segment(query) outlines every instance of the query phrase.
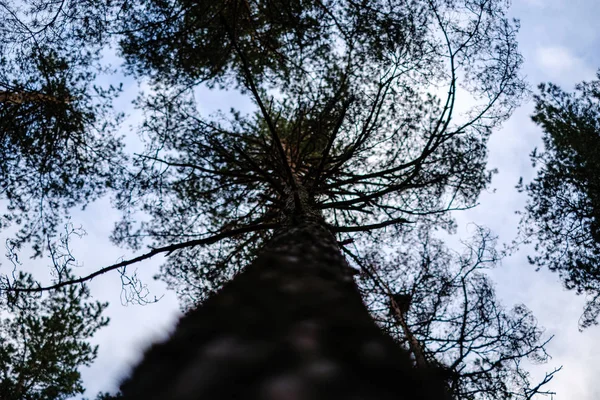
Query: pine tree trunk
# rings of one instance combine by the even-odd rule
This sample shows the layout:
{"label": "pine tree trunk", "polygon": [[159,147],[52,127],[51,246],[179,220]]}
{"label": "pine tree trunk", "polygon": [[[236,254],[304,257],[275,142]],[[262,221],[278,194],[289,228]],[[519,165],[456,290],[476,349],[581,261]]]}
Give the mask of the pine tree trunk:
{"label": "pine tree trunk", "polygon": [[332,234],[318,221],[303,221],[278,231],[253,263],[231,281],[218,293],[181,319],[173,335],[167,342],[154,345],[147,353],[142,363],[121,387],[126,399],[166,399],[173,400],[210,399],[317,400],[446,399],[441,383],[432,372],[414,368],[407,353],[377,327],[363,303],[348,266]]}

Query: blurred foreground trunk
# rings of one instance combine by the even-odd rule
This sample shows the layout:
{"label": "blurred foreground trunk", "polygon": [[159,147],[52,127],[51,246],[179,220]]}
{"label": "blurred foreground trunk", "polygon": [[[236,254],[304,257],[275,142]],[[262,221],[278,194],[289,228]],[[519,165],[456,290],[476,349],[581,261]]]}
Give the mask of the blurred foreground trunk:
{"label": "blurred foreground trunk", "polygon": [[377,327],[364,304],[352,277],[353,272],[341,254],[335,238],[320,221],[306,218],[277,231],[256,260],[215,295],[183,317],[168,341],[154,345],[146,354],[144,359],[121,388],[126,399],[211,399],[317,400],[334,399],[378,400],[407,399],[446,399],[441,381],[433,371],[415,368],[407,353]]}

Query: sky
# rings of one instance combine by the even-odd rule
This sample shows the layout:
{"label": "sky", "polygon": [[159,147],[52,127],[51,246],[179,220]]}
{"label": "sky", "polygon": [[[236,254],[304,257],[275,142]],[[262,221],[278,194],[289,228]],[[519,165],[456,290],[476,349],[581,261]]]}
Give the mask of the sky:
{"label": "sky", "polygon": [[[530,368],[532,375],[542,379],[544,372],[563,365],[562,369],[546,388],[556,392],[555,400],[594,400],[600,398],[600,349],[597,345],[600,341],[600,327],[593,327],[579,333],[578,322],[585,300],[564,289],[557,276],[547,271],[536,272],[527,262],[526,254],[532,254],[531,249],[523,248],[491,273],[500,299],[508,306],[521,302],[530,308],[541,326],[545,327],[547,336],[555,335],[547,348],[552,358],[547,364]],[[600,12],[600,3],[596,0],[513,0],[511,15],[521,20],[521,30],[518,38],[520,49],[525,59],[523,71],[533,90],[541,82],[554,82],[570,92],[579,81],[594,79],[600,64],[600,28],[596,22]],[[529,101],[518,109],[502,128],[493,134],[490,140],[489,167],[499,170],[492,183],[492,188],[480,196],[480,206],[456,216],[460,226],[458,235],[467,234],[469,222],[475,222],[488,227],[500,237],[500,241],[508,242],[515,237],[519,216],[513,212],[522,209],[526,199],[525,195],[513,189],[522,175],[526,183],[535,176],[527,155],[537,146],[541,146],[541,130],[529,120],[533,110],[533,103]]]}
{"label": "sky", "polygon": [[[523,248],[505,260],[501,266],[491,272],[500,299],[507,307],[522,302],[531,309],[548,336],[555,335],[547,350],[553,358],[545,365],[530,367],[534,378],[542,378],[545,372],[562,365],[563,369],[546,388],[557,392],[554,400],[600,400],[600,348],[595,345],[600,342],[600,327],[592,327],[582,332],[578,332],[578,321],[585,300],[562,288],[557,276],[546,271],[536,272],[527,262],[528,248]],[[533,90],[541,82],[551,81],[570,91],[578,81],[594,79],[596,69],[600,67],[600,28],[596,22],[600,12],[600,0],[513,0],[510,14],[522,22],[518,38],[521,52],[525,58],[523,72]],[[161,282],[152,279],[162,261],[160,257],[137,266],[137,272],[152,294],[162,298],[157,303],[144,306],[122,304],[119,275],[113,273],[97,278],[89,284],[95,299],[111,302],[106,314],[111,318],[111,323],[93,337],[93,343],[100,346],[98,357],[92,366],[81,369],[87,397],[93,398],[100,391],[115,391],[122,377],[140,360],[145,348],[151,343],[167,336],[180,316],[177,299]],[[490,141],[489,168],[498,168],[490,189],[481,195],[479,207],[455,215],[459,224],[458,237],[469,237],[472,222],[488,227],[499,236],[499,241],[508,243],[515,237],[519,218],[515,211],[522,209],[526,198],[514,188],[521,176],[527,183],[534,175],[528,155],[541,141],[541,130],[530,121],[533,105],[530,100],[523,104],[503,126],[494,133]],[[119,212],[111,209],[109,199],[103,199],[89,206],[85,212],[73,212],[73,223],[83,225],[88,235],[74,243],[74,251],[82,265],[77,272],[83,274],[132,255],[129,251],[115,247],[108,239]],[[240,104],[236,94],[202,92],[199,101],[207,107],[228,109],[235,102],[236,107],[244,109],[248,104]],[[124,96],[116,107],[130,112],[129,123],[134,123],[139,117],[129,104],[130,98]],[[125,92],[135,93],[135,84],[125,82]]]}

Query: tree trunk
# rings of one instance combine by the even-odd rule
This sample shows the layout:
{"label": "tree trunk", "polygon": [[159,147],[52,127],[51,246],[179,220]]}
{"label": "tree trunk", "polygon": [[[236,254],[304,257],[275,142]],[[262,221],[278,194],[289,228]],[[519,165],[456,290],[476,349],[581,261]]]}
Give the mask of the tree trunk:
{"label": "tree trunk", "polygon": [[401,308],[393,298],[392,301],[392,311],[396,321],[400,324],[405,337],[408,341],[410,350],[415,358],[415,362],[416,366],[422,368],[427,367],[428,363],[424,353],[421,345],[416,337],[412,333],[406,321],[406,312],[402,310],[402,306]]}
{"label": "tree trunk", "polygon": [[121,388],[126,399],[155,399],[184,400],[199,399],[326,400],[446,399],[442,383],[433,371],[414,368],[407,352],[376,326],[362,300],[352,277],[352,271],[341,254],[334,237],[321,222],[307,218],[277,232],[254,262],[216,294],[181,319],[173,335],[166,342],[154,345]]}

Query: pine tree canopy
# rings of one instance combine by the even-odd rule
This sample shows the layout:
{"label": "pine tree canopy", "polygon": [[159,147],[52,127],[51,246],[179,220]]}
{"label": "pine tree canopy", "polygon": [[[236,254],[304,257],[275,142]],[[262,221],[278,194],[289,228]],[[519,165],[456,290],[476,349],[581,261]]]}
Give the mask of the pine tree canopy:
{"label": "pine tree canopy", "polygon": [[[147,151],[134,157],[136,169],[122,180],[116,203],[125,213],[112,238],[138,249],[148,239],[156,249],[184,240],[200,240],[216,235],[230,236],[212,248],[190,247],[173,253],[160,274],[186,298],[196,299],[225,281],[259,248],[273,228],[285,222],[283,216],[305,208],[321,215],[341,240],[423,219],[450,227],[449,211],[473,206],[481,190],[489,183],[490,173],[485,167],[487,139],[492,128],[509,115],[525,88],[517,70],[522,62],[515,43],[516,24],[506,19],[504,4],[499,1],[426,1],[357,3],[353,1],[250,2],[244,1],[209,2],[147,1],[127,9],[132,17],[123,19],[120,46],[129,71],[152,82],[153,93],[139,100],[147,116],[139,131],[147,142]],[[205,115],[197,108],[193,88],[202,85],[240,90],[254,102],[255,112]],[[474,105],[457,111],[459,94]],[[139,224],[135,210],[150,216]]]}
{"label": "pine tree canopy", "polygon": [[43,254],[47,237],[62,229],[65,215],[74,207],[85,205],[106,191],[111,185],[110,168],[114,168],[121,156],[122,141],[114,133],[120,117],[111,112],[111,102],[119,92],[119,87],[95,85],[95,79],[106,69],[98,63],[105,36],[102,1],[35,1],[0,2],[0,127],[0,198],[7,203],[0,220],[0,228],[14,227],[19,230],[10,244],[18,247],[30,241],[37,256]]}
{"label": "pine tree canopy", "polygon": [[597,324],[597,318],[600,311],[600,282],[598,278],[600,255],[600,170],[600,81],[596,80],[578,85],[573,93],[566,92],[554,84],[544,84],[539,87],[539,94],[535,97],[536,107],[532,120],[543,129],[543,151],[533,151],[531,158],[534,165],[538,167],[537,177],[524,188],[530,197],[521,221],[521,229],[524,235],[535,242],[536,255],[530,258],[530,262],[539,267],[546,267],[559,273],[567,288],[589,296],[580,323],[582,328]]}
{"label": "pine tree canopy", "polygon": [[[144,243],[171,255],[160,274],[172,285],[199,299],[231,276],[233,266],[248,260],[285,216],[299,207],[319,213],[341,239],[424,219],[449,228],[453,224],[447,211],[473,206],[481,190],[489,183],[491,172],[485,169],[487,139],[493,127],[507,117],[520,99],[525,86],[517,70],[522,62],[515,40],[518,24],[507,19],[504,1],[480,0],[387,2],[321,1],[153,1],[67,2],[22,10],[4,6],[6,47],[0,83],[4,86],[2,112],[14,116],[3,120],[3,192],[10,205],[4,222],[22,227],[13,245],[33,240],[37,254],[43,253],[43,235],[52,235],[65,212],[75,205],[84,205],[111,187],[116,194],[115,203],[125,214],[112,235],[115,242],[139,249]],[[147,150],[128,156],[134,163],[126,169],[109,104],[118,89],[93,86],[94,78],[103,71],[99,56],[103,47],[116,43],[129,72],[148,83],[153,90],[136,101],[147,117],[138,128]],[[255,104],[255,112],[204,115],[195,102],[198,87],[237,89]],[[458,96],[473,107],[458,105]],[[210,249],[199,244],[214,244]]]}
{"label": "pine tree canopy", "polygon": [[[91,345],[89,341],[96,331],[108,324],[108,319],[101,315],[107,304],[91,300],[88,289],[84,286],[66,286],[50,293],[21,293],[11,295],[0,303],[0,310],[3,314],[0,320],[0,386],[0,397],[4,400],[52,400],[67,399],[84,392],[79,367],[90,365],[97,356],[98,346]],[[19,288],[31,287],[33,280],[32,275],[20,274],[14,285]],[[67,272],[64,279],[73,278]]]}
{"label": "pine tree canopy", "polygon": [[[25,0],[14,6],[0,0],[0,149],[0,197],[7,206],[0,227],[16,231],[7,246],[12,256],[32,245],[34,257],[53,256],[52,244],[70,212],[108,194],[122,215],[112,232],[111,241],[141,254],[80,277],[53,264],[60,273],[49,285],[35,275],[20,283],[9,273],[2,273],[2,292],[25,294],[47,291],[73,300],[86,298],[85,282],[116,269],[131,283],[129,296],[141,296],[134,276],[127,278],[127,267],[160,254],[167,256],[157,276],[176,291],[187,313],[170,341],[151,348],[142,364],[122,386],[128,398],[166,392],[162,379],[180,383],[182,371],[195,365],[207,374],[180,385],[183,400],[204,394],[238,393],[239,388],[222,384],[243,369],[245,358],[227,353],[231,347],[247,350],[265,340],[269,349],[252,360],[270,374],[274,357],[286,368],[303,369],[309,361],[286,356],[294,352],[280,342],[301,325],[331,347],[330,357],[345,360],[346,391],[356,388],[384,400],[400,389],[383,378],[397,374],[423,399],[443,386],[444,392],[472,399],[531,398],[552,375],[533,389],[518,362],[527,357],[543,362],[546,356],[541,330],[525,307],[507,311],[497,304],[489,281],[477,272],[483,260],[453,256],[431,236],[432,229],[454,230],[451,211],[472,208],[494,173],[486,168],[487,142],[492,130],[507,118],[528,90],[519,71],[522,61],[516,42],[519,21],[508,19],[506,0],[83,0]],[[60,371],[71,380],[48,373],[39,384],[65,397],[82,390],[74,366],[89,364],[96,352],[85,340],[106,322],[100,315],[105,305],[76,306],[77,322],[89,324],[72,340],[58,339],[52,358],[65,349],[72,356]],[[147,88],[134,101],[144,118],[135,128],[143,149],[130,153],[125,145],[122,110],[112,108],[124,86],[107,84],[115,70]],[[398,268],[379,249],[410,244],[417,249],[421,240],[440,257],[426,262],[423,254],[407,256],[404,284],[398,285]],[[235,109],[205,112],[211,94],[226,91],[251,102],[251,111]],[[357,349],[365,343],[385,343],[370,370]],[[226,351],[194,361],[197,352],[181,345],[178,338],[202,349],[222,346]],[[352,274],[356,275],[376,321],[389,332],[384,336],[364,307]],[[430,388],[420,371],[442,374]],[[122,65],[108,67],[105,61],[115,51]],[[297,264],[313,258],[313,267],[296,272]],[[274,399],[279,388],[265,384]],[[354,333],[338,342],[339,331]],[[255,336],[240,337],[248,326]],[[306,314],[320,322],[306,325]],[[273,323],[273,331],[254,329]],[[60,325],[55,333],[76,329]],[[475,348],[490,352],[481,358]],[[291,257],[282,256],[288,245]]]}

